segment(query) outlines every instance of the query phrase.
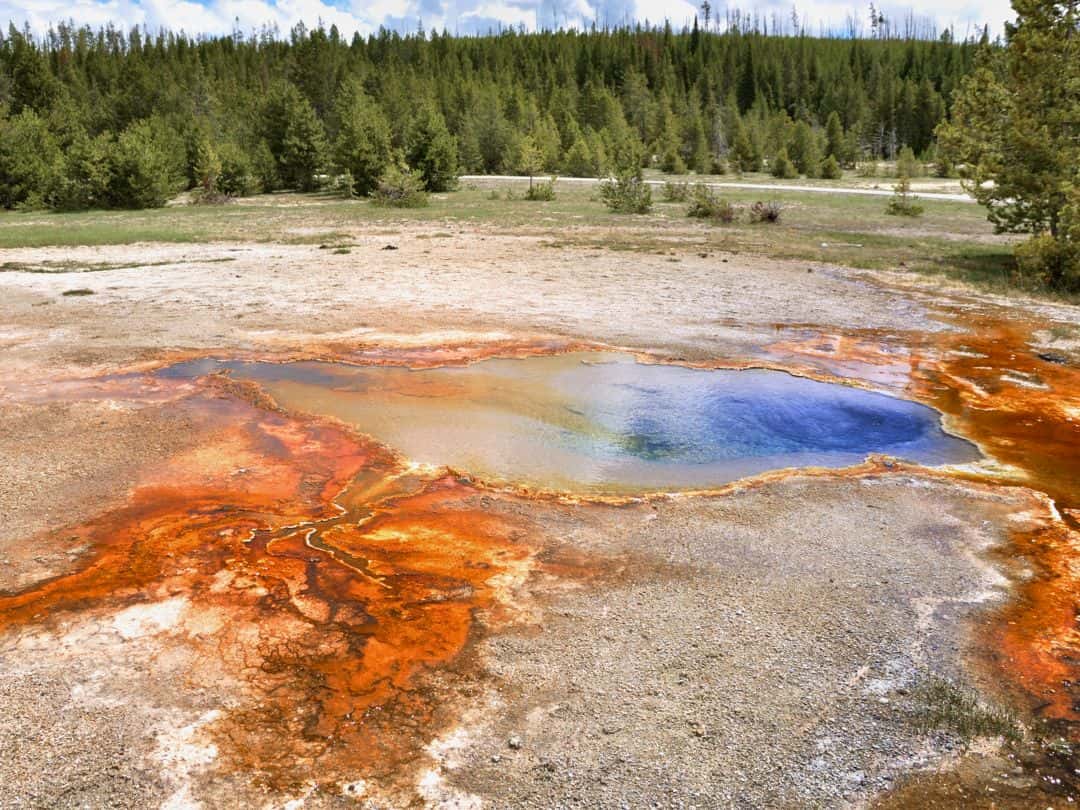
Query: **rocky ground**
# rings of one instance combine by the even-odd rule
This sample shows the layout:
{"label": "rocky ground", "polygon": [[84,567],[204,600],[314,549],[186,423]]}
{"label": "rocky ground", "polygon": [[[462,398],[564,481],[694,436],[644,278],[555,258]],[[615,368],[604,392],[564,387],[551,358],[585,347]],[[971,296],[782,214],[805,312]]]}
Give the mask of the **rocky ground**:
{"label": "rocky ground", "polygon": [[[971,663],[976,633],[1025,569],[1002,562],[1010,531],[1042,507],[1021,490],[989,488],[910,470],[876,468],[850,474],[785,476],[723,494],[662,498],[622,506],[509,499],[496,504],[537,524],[546,559],[584,558],[601,573],[593,580],[547,573],[528,589],[534,618],[498,633],[480,633],[470,652],[480,671],[464,692],[444,677],[461,720],[434,738],[412,796],[381,799],[358,781],[331,795],[324,786],[269,790],[253,781],[215,776],[215,749],[199,738],[199,728],[236,703],[235,685],[226,671],[212,686],[192,686],[192,661],[177,633],[186,595],[178,593],[132,614],[94,612],[7,632],[0,655],[0,807],[285,806],[422,805],[446,807],[832,807],[870,803],[913,770],[950,766],[955,737],[918,728],[920,684],[938,676],[986,687],[984,672]],[[440,344],[539,335],[591,341],[693,360],[753,360],[785,329],[944,330],[916,281],[742,255],[663,255],[543,247],[537,240],[477,231],[446,233],[416,224],[391,237],[356,234],[348,255],[304,245],[169,245],[5,251],[5,263],[51,269],[51,262],[134,265],[96,272],[0,272],[0,589],[13,591],[79,566],[80,552],[56,543],[55,532],[120,503],[137,475],[205,438],[200,428],[148,402],[120,406],[43,397],[51,380],[101,374],[182,354],[331,353],[343,347]],[[1069,308],[1041,305],[1041,316],[1075,324]]]}

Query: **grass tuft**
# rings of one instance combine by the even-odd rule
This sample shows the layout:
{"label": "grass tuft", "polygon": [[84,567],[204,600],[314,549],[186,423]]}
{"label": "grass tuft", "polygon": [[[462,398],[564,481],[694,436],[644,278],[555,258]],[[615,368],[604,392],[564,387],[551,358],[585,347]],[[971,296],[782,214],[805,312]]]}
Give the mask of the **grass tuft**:
{"label": "grass tuft", "polygon": [[957,735],[966,747],[978,738],[1001,737],[1011,742],[1017,741],[1023,737],[1019,722],[1011,712],[985,704],[974,690],[934,675],[915,691],[916,714],[915,719],[917,728],[924,733],[941,729]]}

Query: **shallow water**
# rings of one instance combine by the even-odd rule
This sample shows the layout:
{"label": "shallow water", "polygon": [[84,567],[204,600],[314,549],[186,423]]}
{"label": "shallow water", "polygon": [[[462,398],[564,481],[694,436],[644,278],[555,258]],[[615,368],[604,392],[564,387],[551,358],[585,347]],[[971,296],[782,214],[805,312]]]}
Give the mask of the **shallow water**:
{"label": "shallow water", "polygon": [[767,370],[702,370],[637,363],[630,354],[579,353],[532,358],[488,360],[465,366],[414,370],[396,367],[360,367],[328,362],[273,363],[203,360],[177,364],[158,373],[168,377],[194,377],[227,369],[235,379],[256,381],[285,408],[336,417],[418,462],[442,465],[489,480],[588,492],[632,492],[710,487],[773,469],[810,466],[841,467],[859,463],[870,453],[889,454],[931,466],[977,459],[975,446],[943,432],[937,411],[922,405],[842,385],[825,383]]}

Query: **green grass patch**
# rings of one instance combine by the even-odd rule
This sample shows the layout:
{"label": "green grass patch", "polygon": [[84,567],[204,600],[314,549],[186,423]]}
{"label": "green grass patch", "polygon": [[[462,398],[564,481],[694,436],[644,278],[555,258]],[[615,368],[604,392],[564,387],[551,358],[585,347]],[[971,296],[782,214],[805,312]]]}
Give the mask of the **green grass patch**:
{"label": "green grass patch", "polygon": [[916,707],[915,721],[918,729],[925,734],[940,729],[957,735],[965,746],[980,738],[1001,737],[1011,742],[1019,741],[1023,735],[1021,727],[1016,717],[1011,712],[984,704],[974,690],[943,678],[933,676],[918,688],[914,695]]}
{"label": "green grass patch", "polygon": [[[878,270],[899,269],[944,276],[998,291],[1018,290],[1008,240],[994,236],[981,206],[953,201],[925,200],[925,215],[916,221],[885,214],[887,198],[802,192],[723,189],[717,195],[737,207],[736,221],[719,225],[687,220],[684,203],[656,203],[651,214],[627,216],[606,211],[593,186],[566,183],[555,200],[524,205],[490,195],[491,184],[478,183],[456,192],[432,196],[429,207],[397,209],[374,206],[366,200],[348,200],[324,194],[276,194],[259,196],[226,206],[180,206],[153,210],[39,214],[0,212],[0,248],[131,244],[141,242],[202,243],[227,242],[264,242],[319,246],[330,251],[354,247],[359,236],[400,233],[403,227],[421,222],[436,226],[412,239],[448,238],[461,226],[482,227],[494,233],[540,237],[545,245],[645,252],[728,251]],[[757,201],[781,203],[783,212],[780,223],[749,223],[748,210]],[[46,273],[55,269],[42,262],[15,267],[10,261],[4,268]],[[510,187],[523,194],[528,181],[501,181],[498,188]],[[116,269],[122,265],[81,265],[84,269]]]}
{"label": "green grass patch", "polygon": [[[172,261],[138,262],[104,262],[90,263],[65,260],[60,261],[24,262],[11,261],[0,263],[0,272],[17,272],[47,274],[84,273],[99,272],[114,270],[162,266],[178,264],[180,262]],[[218,263],[236,261],[235,257],[216,257],[214,258],[200,259],[199,263]]]}

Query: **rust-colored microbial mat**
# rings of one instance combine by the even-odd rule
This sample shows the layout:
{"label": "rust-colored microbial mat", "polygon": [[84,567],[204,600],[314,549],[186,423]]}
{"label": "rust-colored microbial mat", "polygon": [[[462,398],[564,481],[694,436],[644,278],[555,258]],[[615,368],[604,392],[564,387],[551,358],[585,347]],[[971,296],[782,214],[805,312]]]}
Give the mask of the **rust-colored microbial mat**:
{"label": "rust-colored microbial mat", "polygon": [[1030,698],[1030,706],[1043,718],[1065,721],[1070,735],[1080,740],[1080,444],[1080,370],[1058,357],[1041,355],[1032,345],[1034,333],[1048,324],[1014,319],[1003,309],[943,312],[942,319],[957,329],[900,335],[870,331],[786,340],[769,347],[775,357],[803,362],[810,370],[845,376],[852,374],[898,388],[944,413],[948,427],[974,441],[1001,466],[1001,470],[973,477],[1023,485],[1040,494],[1041,500],[1033,514],[1018,516],[1012,551],[1033,564],[1036,574],[1021,586],[1019,593],[987,627],[985,649],[998,671]]}
{"label": "rust-colored microbial mat", "polygon": [[[73,572],[0,597],[0,627],[58,620],[75,612],[114,609],[182,595],[188,599],[185,640],[208,673],[225,672],[238,679],[245,699],[208,729],[218,748],[219,766],[257,775],[278,788],[314,780],[336,783],[359,775],[393,777],[438,732],[440,696],[425,688],[424,673],[459,657],[481,618],[491,626],[512,613],[513,593],[528,573],[533,554],[521,527],[479,509],[477,492],[454,479],[408,469],[389,452],[338,427],[278,413],[249,388],[212,377],[198,383],[158,385],[155,395],[210,424],[208,441],[144,476],[125,506],[65,532],[71,542],[93,549]],[[91,385],[87,396],[137,396],[146,379]]]}
{"label": "rust-colored microbial mat", "polygon": [[[272,787],[287,788],[318,782],[331,786],[362,777],[393,789],[424,756],[425,745],[457,719],[435,672],[478,676],[469,666],[469,640],[528,613],[524,584],[537,566],[537,539],[507,493],[473,486],[436,469],[409,465],[388,449],[328,419],[285,413],[265,392],[273,387],[201,372],[131,374],[21,389],[23,398],[92,398],[160,403],[200,423],[207,439],[143,475],[124,506],[63,532],[68,543],[90,549],[68,573],[0,597],[0,630],[184,597],[183,640],[199,662],[191,678],[231,677],[241,698],[206,729],[217,746],[217,768],[254,775]],[[1003,468],[954,473],[1033,489],[1032,512],[1016,522],[1014,550],[1038,570],[985,632],[992,662],[1043,716],[1078,727],[1078,545],[1076,523],[1080,500],[1080,371],[1038,356],[1027,344],[1036,324],[1011,322],[1002,312],[956,317],[962,330],[894,335],[866,332],[826,336],[808,329],[768,348],[776,363],[817,377],[838,376],[901,392],[946,414],[948,428],[977,444]],[[463,346],[446,351],[370,352],[346,358],[357,365],[438,367],[471,359]],[[396,394],[418,398],[418,383],[443,385],[461,375],[441,373],[400,381]],[[535,343],[517,351],[502,345],[507,356],[563,355],[575,346]],[[552,408],[588,436],[604,435],[554,395]],[[666,448],[639,440],[627,448],[653,464]],[[544,362],[568,375],[582,362],[568,355]],[[334,383],[342,393],[363,387],[339,369]],[[623,419],[647,439],[651,425]],[[529,415],[538,400],[530,395],[518,410]],[[606,373],[641,371],[612,365]]]}

